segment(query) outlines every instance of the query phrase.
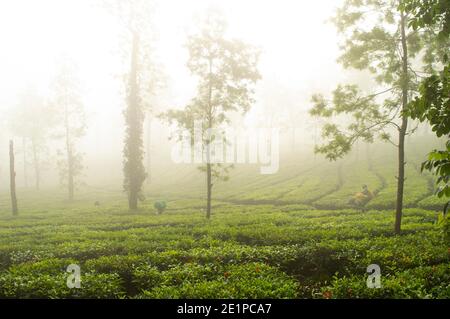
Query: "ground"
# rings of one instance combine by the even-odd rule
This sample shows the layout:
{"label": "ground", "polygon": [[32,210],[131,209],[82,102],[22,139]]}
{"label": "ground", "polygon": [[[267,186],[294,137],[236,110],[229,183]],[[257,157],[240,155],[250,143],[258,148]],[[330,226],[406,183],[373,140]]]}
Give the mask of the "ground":
{"label": "ground", "polygon": [[[408,175],[401,235],[393,235],[395,174],[382,157],[374,157],[370,160],[352,157],[334,164],[319,160],[286,164],[279,174],[264,177],[256,175],[251,169],[237,169],[228,185],[217,186],[211,221],[206,220],[202,195],[202,175],[194,171],[187,173],[185,183],[193,176],[192,187],[180,186],[165,189],[164,183],[146,188],[147,198],[136,213],[128,211],[123,193],[118,189],[86,187],[79,191],[74,202],[65,202],[63,190],[19,190],[20,215],[16,218],[10,215],[7,193],[1,193],[0,201],[0,298],[20,297],[79,298],[374,298],[450,298],[450,249],[437,222],[441,201],[432,199],[432,181],[430,176],[421,174],[412,160],[407,169]],[[377,196],[362,209],[349,206],[348,199],[364,185],[379,192]],[[381,270],[381,288],[367,288],[367,266],[378,264]],[[65,271],[70,264],[80,265],[81,288],[69,289],[66,284],[69,274]],[[161,215],[157,214],[153,206],[156,200],[166,200],[168,209]]]}

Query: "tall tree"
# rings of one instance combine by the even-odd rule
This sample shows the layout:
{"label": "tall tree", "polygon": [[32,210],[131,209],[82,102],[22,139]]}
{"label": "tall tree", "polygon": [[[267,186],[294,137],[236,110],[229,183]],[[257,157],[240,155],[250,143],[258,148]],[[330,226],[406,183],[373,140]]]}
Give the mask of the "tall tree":
{"label": "tall tree", "polygon": [[137,32],[133,32],[131,60],[129,79],[127,90],[127,107],[124,113],[127,127],[126,132],[124,151],[124,175],[125,173],[124,188],[128,193],[129,209],[137,209],[138,201],[142,186],[146,176],[143,160],[144,155],[143,146],[143,125],[145,113],[140,102],[138,82],[138,66],[139,44],[139,37]]}
{"label": "tall tree", "polygon": [[[344,40],[341,48],[342,54],[338,61],[345,67],[371,71],[379,86],[379,92],[364,93],[355,85],[339,85],[333,93],[331,102],[318,94],[313,96],[312,100],[314,104],[311,114],[328,118],[339,116],[350,122],[345,128],[331,122],[323,127],[323,137],[329,140],[326,144],[316,148],[316,152],[325,154],[328,159],[333,160],[342,157],[350,151],[354,143],[360,139],[371,143],[377,135],[383,140],[391,142],[398,149],[398,163],[396,213],[394,231],[400,234],[403,203],[403,194],[405,179],[405,137],[414,130],[408,131],[408,117],[405,111],[418,83],[417,71],[414,67],[413,60],[427,44],[424,36],[409,27],[410,16],[399,5],[399,0],[366,0],[362,1],[346,0],[333,20]],[[390,135],[393,127],[397,132],[398,136],[395,142]]]}
{"label": "tall tree", "polygon": [[76,64],[68,58],[64,57],[59,67],[54,83],[54,99],[53,103],[55,120],[58,122],[56,137],[63,140],[63,148],[58,150],[58,157],[59,155],[58,165],[61,183],[66,184],[68,193],[68,199],[73,200],[78,177],[80,176],[83,170],[82,158],[83,156],[81,152],[77,150],[77,144],[80,138],[85,135],[86,125],[85,114],[80,92],[79,82],[76,71]]}
{"label": "tall tree", "polygon": [[122,46],[125,54],[129,60],[129,70],[126,76],[126,108],[124,112],[126,128],[123,153],[124,189],[128,197],[129,209],[134,210],[138,208],[138,200],[143,199],[142,186],[147,176],[144,165],[144,145],[143,128],[146,113],[151,115],[151,97],[154,93],[157,82],[152,44],[154,37],[152,30],[152,23],[153,1],[143,0],[136,0],[124,1],[116,0],[107,2],[108,9],[120,20],[123,27],[126,44]]}
{"label": "tall tree", "polygon": [[198,168],[206,173],[206,185],[207,193],[206,216],[209,220],[211,213],[211,203],[213,184],[218,180],[227,180],[231,165],[224,165],[220,163],[213,163],[212,158],[211,146],[215,137],[210,131],[223,129],[225,125],[229,123],[231,114],[235,112],[244,113],[248,111],[252,104],[253,85],[260,77],[257,67],[257,63],[259,54],[257,50],[239,40],[230,40],[225,38],[226,24],[220,13],[210,10],[207,15],[200,33],[189,38],[187,46],[189,51],[188,69],[198,78],[197,94],[183,110],[171,110],[165,115],[168,120],[177,124],[180,129],[189,131],[194,136],[195,123],[201,123],[201,147],[206,163]]}

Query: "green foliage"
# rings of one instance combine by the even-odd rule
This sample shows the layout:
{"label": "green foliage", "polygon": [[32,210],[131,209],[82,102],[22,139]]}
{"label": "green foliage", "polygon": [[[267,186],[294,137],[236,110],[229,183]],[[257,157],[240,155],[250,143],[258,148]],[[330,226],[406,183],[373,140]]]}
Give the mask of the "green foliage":
{"label": "green foliage", "polygon": [[[0,296],[6,298],[191,298],[298,298],[324,297],[320,292],[332,286],[343,291],[332,296],[339,297],[347,286],[343,278],[352,278],[349,284],[355,292],[358,286],[360,291],[352,296],[373,296],[365,288],[365,270],[368,264],[377,263],[382,269],[382,274],[394,281],[385,292],[373,297],[413,297],[418,293],[403,286],[419,286],[421,295],[427,294],[431,297],[448,297],[448,293],[437,278],[446,279],[439,274],[423,288],[413,275],[428,267],[435,266],[440,269],[449,263],[448,246],[442,240],[442,228],[436,227],[436,213],[416,208],[405,210],[403,236],[391,236],[392,211],[367,211],[363,213],[352,209],[332,210],[309,209],[305,206],[235,205],[223,203],[217,206],[214,220],[206,221],[198,209],[202,201],[170,201],[170,209],[166,214],[149,216],[146,209],[129,214],[125,207],[109,208],[92,208],[92,198],[88,197],[85,205],[71,211],[24,212],[19,219],[13,219],[8,215],[0,216]],[[66,285],[67,276],[66,269],[69,264],[81,265],[81,289],[68,289]],[[395,278],[402,278],[404,285],[398,285]],[[333,279],[336,274],[339,280],[335,285]],[[349,172],[344,175],[344,179],[353,175]]]}
{"label": "green foliage", "polygon": [[[322,135],[326,143],[315,148],[315,152],[324,154],[329,160],[336,160],[348,154],[357,140],[372,142],[377,135],[381,140],[389,142],[398,148],[398,181],[396,207],[395,232],[400,233],[403,204],[403,192],[405,181],[404,171],[405,167],[405,136],[413,133],[414,129],[408,133],[408,113],[406,112],[411,94],[417,87],[417,71],[412,63],[418,54],[423,52],[424,70],[432,70],[436,51],[441,51],[436,47],[436,42],[429,34],[424,35],[409,29],[410,18],[402,5],[395,1],[380,1],[374,0],[362,1],[346,0],[338,11],[333,21],[344,40],[341,46],[342,53],[338,61],[345,67],[370,72],[380,87],[377,93],[364,93],[355,85],[339,85],[333,93],[333,97],[330,101],[321,95],[313,95],[312,99],[313,107],[310,111],[310,115],[328,118],[334,117],[346,125],[338,125],[331,120],[323,127]],[[398,143],[391,140],[390,131],[393,127],[398,133]]]}
{"label": "green foliage", "polygon": [[[315,206],[319,208],[347,208],[349,207],[362,208],[376,196],[382,187],[382,181],[380,181],[376,174],[368,170],[367,163],[364,161],[348,161],[342,167],[342,183],[338,189],[330,194],[323,197],[314,203]],[[369,189],[374,196],[368,197],[360,197],[361,185],[367,185]]]}
{"label": "green foliage", "polygon": [[442,229],[444,237],[444,241],[450,246],[450,214],[448,214],[447,209],[448,211],[448,206],[449,204],[447,203],[444,209],[444,213],[443,214],[439,216],[438,225],[442,227]]}
{"label": "green foliage", "polygon": [[116,274],[84,274],[82,281],[82,288],[78,289],[69,289],[66,284],[67,275],[63,274],[54,275],[44,274],[31,274],[19,276],[16,274],[7,272],[0,275],[0,298],[89,298],[96,299],[109,298],[118,298],[123,297],[124,293],[121,287],[121,280]]}
{"label": "green foliage", "polygon": [[[448,1],[434,0],[428,0],[424,2],[413,0],[403,0],[400,6],[413,15],[411,23],[414,29],[437,28],[439,32],[437,39],[440,44],[446,48],[443,59],[446,64],[440,74],[434,74],[423,80],[419,88],[419,94],[410,105],[407,112],[411,117],[419,120],[429,122],[438,137],[445,136],[450,136],[450,64],[448,64],[448,55],[450,28],[450,5]],[[436,192],[439,198],[444,197],[450,197],[450,140],[446,145],[446,149],[441,151],[435,150],[428,155],[428,160],[422,164],[422,171],[427,170],[432,172],[438,177],[436,182],[439,186]]]}
{"label": "green foliage", "polygon": [[[101,295],[110,298],[175,298],[183,296],[195,298],[231,297],[292,298],[324,297],[321,292],[328,290],[336,273],[338,278],[352,278],[352,285],[361,286],[360,295],[372,294],[365,291],[365,268],[374,262],[381,266],[383,276],[404,278],[405,285],[416,285],[414,278],[402,273],[420,268],[445,265],[449,262],[448,245],[442,238],[448,231],[447,223],[436,223],[436,212],[417,208],[405,209],[402,236],[392,236],[391,227],[395,194],[394,160],[388,160],[387,146],[373,145],[370,154],[348,157],[345,161],[330,164],[324,160],[290,164],[274,176],[262,176],[237,168],[229,185],[223,184],[221,201],[214,202],[215,220],[206,221],[201,214],[201,193],[187,199],[177,186],[177,197],[161,195],[145,203],[141,210],[129,214],[119,193],[91,191],[79,194],[79,200],[68,207],[63,202],[64,194],[30,192],[24,196],[22,217],[13,219],[9,214],[0,214],[0,270],[1,296],[31,298],[96,298]],[[436,204],[425,205],[430,198],[429,181],[413,164],[422,155],[410,152],[405,193],[405,206],[437,208]],[[348,199],[366,183],[370,190],[379,190],[376,197],[365,206],[365,212],[349,208]],[[66,267],[70,264],[81,265],[81,290],[66,289]],[[393,296],[415,296],[415,292],[393,284],[389,291],[376,297]],[[166,198],[168,208],[163,215],[148,215],[158,198]],[[436,291],[430,297],[446,295],[434,280]],[[6,195],[0,194],[0,212],[6,212],[4,208]],[[92,204],[94,198],[105,204],[94,208]],[[180,187],[190,194],[187,187]]]}
{"label": "green foliage", "polygon": [[[339,85],[332,95],[332,99],[328,100],[320,94],[313,95],[312,102],[314,106],[310,111],[311,115],[329,118],[336,117],[350,123],[344,128],[330,122],[323,127],[323,136],[327,142],[323,145],[316,148],[316,152],[324,154],[329,160],[335,160],[350,152],[356,140],[373,141],[375,137],[392,143],[388,129],[394,128],[401,129],[397,121],[405,115],[401,112],[404,90],[410,90],[416,87],[412,74],[404,74],[402,56],[398,53],[403,51],[403,47],[401,30],[404,23],[401,12],[394,1],[355,1],[347,0],[337,12],[333,20],[339,32],[344,38],[341,48],[342,54],[338,61],[346,68],[351,68],[370,71],[381,87],[380,92],[367,94],[363,92],[355,85]],[[418,34],[407,30],[406,43],[409,59],[415,58],[424,46]]]}
{"label": "green foliage", "polygon": [[142,265],[144,266],[136,267],[133,271],[133,282],[136,287],[138,291],[146,290],[150,290],[160,285],[163,281],[163,276],[161,272],[156,267],[148,265]]}
{"label": "green foliage", "polygon": [[382,287],[371,289],[367,288],[365,280],[368,277],[362,276],[340,277],[336,276],[333,281],[331,286],[322,290],[324,296],[328,298],[378,298],[389,299],[430,298],[436,298],[443,299],[448,298],[450,291],[450,264],[441,264],[443,265],[420,267],[406,270],[393,276],[382,276],[381,281]]}
{"label": "green foliage", "polygon": [[[414,100],[410,105],[408,111],[411,116],[422,121],[428,121],[438,137],[446,136],[450,136],[450,65],[447,65],[438,77],[436,74],[426,79],[421,83],[420,90],[421,95]],[[422,171],[427,170],[432,172],[438,177],[436,182],[438,186],[437,193],[438,197],[450,197],[450,141],[447,141],[446,150],[435,150],[429,153],[428,158],[422,165]]]}
{"label": "green foliage", "polygon": [[218,298],[222,299],[245,298],[257,299],[266,298],[295,298],[297,293],[298,286],[293,279],[274,268],[264,264],[254,263],[241,265],[233,265],[226,267],[203,265],[187,264],[181,267],[174,268],[162,274],[163,278],[163,285],[151,290],[144,290],[139,298],[199,298],[203,299]]}
{"label": "green foliage", "polygon": [[132,33],[132,45],[130,58],[131,62],[131,67],[128,76],[128,82],[126,86],[127,98],[127,107],[124,113],[126,128],[126,132],[123,152],[124,158],[123,163],[124,179],[123,186],[128,196],[129,208],[134,210],[137,209],[138,199],[142,199],[142,186],[147,176],[145,170],[143,162],[144,155],[143,142],[143,124],[145,116],[139,84],[139,79],[141,75],[141,70],[140,59],[141,53],[140,42],[138,34],[135,29]]}
{"label": "green foliage", "polygon": [[158,201],[154,203],[154,207],[158,212],[158,214],[162,214],[165,210],[167,206],[166,202],[164,201]]}
{"label": "green foliage", "polygon": [[[405,173],[407,180],[405,184],[404,199],[404,207],[416,207],[417,203],[432,193],[432,192],[429,188],[428,182],[412,164],[411,162],[405,166]],[[377,164],[375,168],[385,179],[386,184],[384,188],[380,189],[376,197],[369,202],[367,206],[368,208],[377,209],[389,209],[395,207],[396,199],[396,186],[397,180],[395,177],[395,171],[393,167],[389,167],[386,165],[381,165]]]}
{"label": "green foliage", "polygon": [[450,94],[450,63],[438,74],[433,75],[425,79],[421,84],[419,90],[420,96],[417,97],[412,101],[408,110],[408,114],[413,118],[422,121],[428,121],[436,135],[440,137],[450,134],[450,102],[449,98]]}
{"label": "green foliage", "polygon": [[422,170],[426,169],[435,173],[438,177],[435,184],[439,185],[437,192],[438,197],[440,198],[444,196],[446,197],[450,197],[450,141],[448,141],[446,150],[442,151],[435,151],[431,152],[428,156],[428,160],[422,164]]}
{"label": "green foliage", "polygon": [[434,193],[418,202],[417,206],[421,208],[434,210],[436,211],[440,211],[448,201],[449,200],[444,197],[441,198],[437,197]]}
{"label": "green foliage", "polygon": [[246,113],[250,108],[253,102],[254,85],[260,77],[257,67],[259,52],[254,48],[237,39],[230,40],[226,39],[226,25],[220,13],[213,10],[208,12],[199,35],[189,37],[187,46],[189,50],[188,68],[199,80],[197,88],[197,94],[183,110],[171,110],[161,116],[171,123],[175,123],[182,131],[177,138],[182,139],[186,131],[190,133],[192,146],[194,144],[195,128],[198,122],[201,130],[199,140],[195,142],[201,144],[196,146],[206,160],[206,165],[202,165],[198,168],[207,174],[207,186],[209,197],[212,188],[216,181],[220,180],[224,181],[228,180],[229,170],[234,166],[212,161],[212,154],[211,147],[215,142],[224,145],[228,142],[225,137],[219,135],[230,122],[230,115],[238,113]]}
{"label": "green foliage", "polygon": [[387,126],[392,125],[390,110],[381,111],[379,106],[375,101],[376,95],[367,96],[363,96],[360,90],[354,85],[349,85],[343,86],[339,85],[337,89],[333,92],[332,106],[331,107],[322,95],[314,95],[312,99],[314,106],[310,111],[310,115],[317,116],[328,117],[337,116],[342,114],[351,115],[353,121],[347,127],[345,131],[339,128],[338,125],[330,123],[324,125],[322,135],[324,138],[329,140],[328,144],[316,148],[316,152],[323,153],[329,160],[336,160],[349,153],[354,143],[359,139],[369,142],[373,141],[374,135],[379,134],[383,134]]}
{"label": "green foliage", "polygon": [[413,16],[409,23],[415,30],[427,27],[437,28],[439,33],[438,35],[440,39],[447,39],[450,32],[450,4],[445,0],[401,0],[400,8],[411,14]]}

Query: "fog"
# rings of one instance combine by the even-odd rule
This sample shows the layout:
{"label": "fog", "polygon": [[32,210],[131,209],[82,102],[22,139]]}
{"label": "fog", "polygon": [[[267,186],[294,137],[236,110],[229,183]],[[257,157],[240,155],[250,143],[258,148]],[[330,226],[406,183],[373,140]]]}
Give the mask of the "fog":
{"label": "fog", "polygon": [[[298,149],[310,153],[320,134],[320,123],[308,115],[312,93],[329,92],[340,82],[356,82],[369,89],[373,83],[365,73],[345,70],[335,62],[339,54],[336,28],[328,21],[342,1],[338,0],[304,1],[263,1],[257,0],[205,1],[164,0],[155,2],[151,18],[153,40],[151,54],[160,71],[157,75],[160,86],[156,89],[152,98],[151,145],[151,165],[156,172],[167,169],[167,163],[170,159],[169,127],[157,118],[158,114],[172,108],[182,109],[195,94],[196,80],[186,66],[188,55],[186,44],[187,36],[197,30],[199,19],[210,6],[220,8],[228,22],[228,36],[238,38],[261,49],[259,68],[261,78],[256,87],[255,101],[242,122],[247,127],[281,127],[281,140],[289,152],[294,139]],[[124,122],[122,113],[126,106],[123,81],[129,62],[121,49],[125,45],[122,28],[116,18],[105,7],[105,2],[82,0],[54,0],[20,1],[2,1],[0,5],[0,36],[2,43],[0,54],[0,157],[0,180],[7,180],[8,140],[15,139],[17,167],[23,166],[23,141],[10,130],[10,113],[17,107],[19,94],[28,88],[33,88],[45,101],[52,98],[52,84],[60,59],[70,59],[77,67],[81,98],[86,115],[86,134],[79,141],[78,149],[84,154],[83,182],[92,185],[120,185],[122,178],[122,154],[124,135]],[[48,139],[42,183],[48,186],[57,185],[56,154],[62,142]],[[17,168],[18,187],[25,186],[24,169]],[[145,123],[145,139],[149,138],[148,123]],[[1,187],[8,187],[7,183],[1,183]]]}
{"label": "fog", "polygon": [[[449,299],[450,249],[450,139],[449,88],[450,62],[450,8],[444,0],[97,0],[0,0],[0,299],[73,299],[187,299],[182,301],[147,305],[163,307],[168,314],[253,314],[274,315],[287,307],[256,300],[291,299],[320,299]],[[222,301],[237,298],[236,304]]]}

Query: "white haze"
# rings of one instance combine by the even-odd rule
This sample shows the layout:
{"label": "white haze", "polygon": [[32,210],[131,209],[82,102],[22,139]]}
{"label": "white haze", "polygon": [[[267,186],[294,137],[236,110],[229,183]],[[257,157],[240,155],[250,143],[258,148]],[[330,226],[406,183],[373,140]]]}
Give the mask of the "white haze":
{"label": "white haze", "polygon": [[[90,183],[101,183],[111,178],[111,167],[121,176],[123,128],[122,112],[124,104],[122,83],[118,76],[122,73],[127,64],[120,55],[119,24],[102,6],[101,1],[77,0],[20,0],[10,1],[0,0],[0,125],[5,126],[0,129],[0,177],[5,176],[7,159],[7,142],[11,137],[6,128],[6,113],[17,104],[17,95],[28,85],[35,86],[44,98],[50,94],[49,85],[55,73],[56,60],[63,54],[67,54],[78,63],[84,104],[88,118],[88,131],[81,143],[87,167],[86,180]],[[310,106],[309,99],[313,92],[330,92],[339,81],[345,81],[350,74],[342,71],[335,61],[338,56],[338,41],[334,25],[326,22],[332,15],[340,0],[303,1],[299,0],[228,0],[217,1],[196,0],[162,0],[157,2],[153,19],[157,37],[155,44],[156,54],[167,78],[167,87],[161,94],[159,109],[163,110],[169,107],[182,107],[194,94],[195,84],[186,67],[187,53],[184,47],[187,32],[195,28],[195,18],[211,5],[219,6],[227,16],[230,35],[244,40],[263,49],[259,67],[262,77],[257,89],[257,101],[252,111],[247,115],[246,124],[256,126],[258,118],[272,115],[262,112],[268,107],[280,117],[289,120],[291,113],[305,112]],[[157,144],[164,143],[167,137],[162,124],[156,123],[153,138]],[[95,179],[89,178],[90,172],[95,172]]]}

